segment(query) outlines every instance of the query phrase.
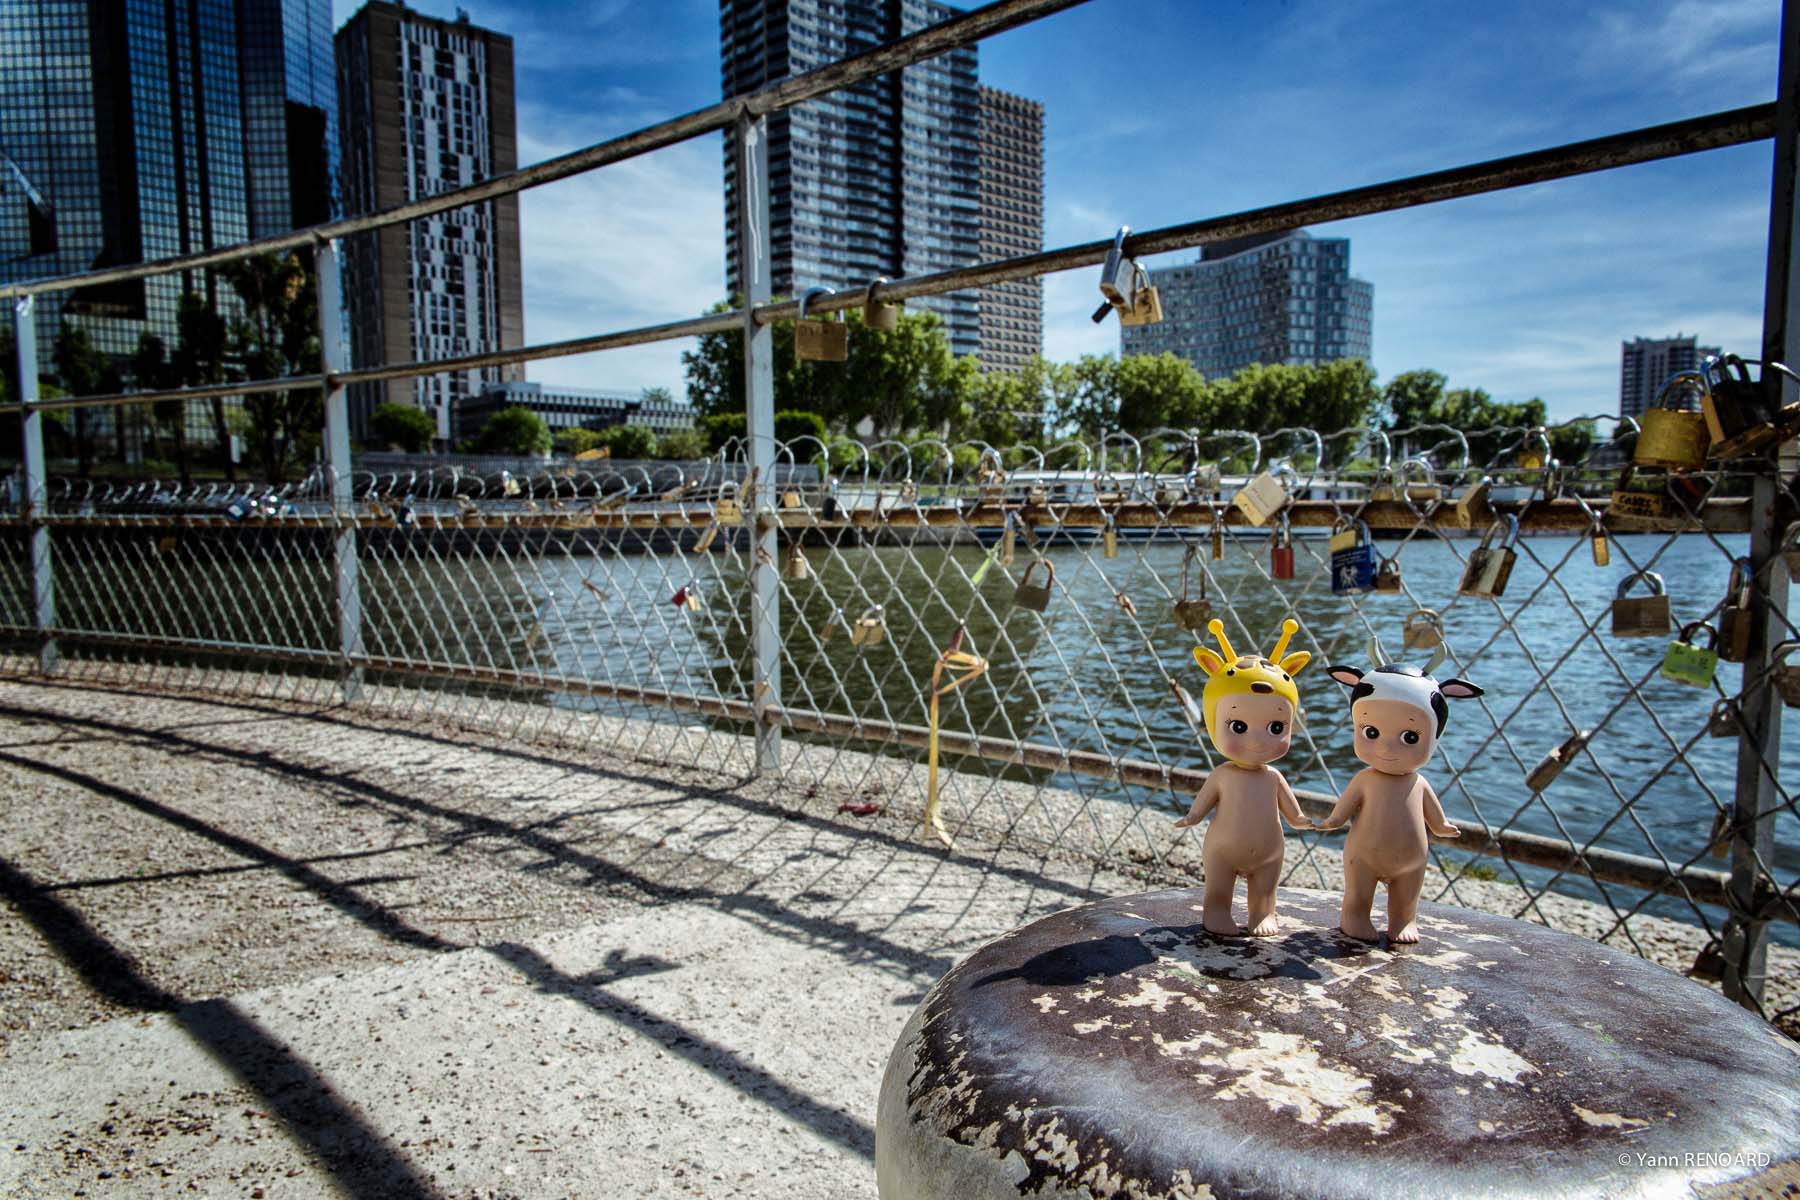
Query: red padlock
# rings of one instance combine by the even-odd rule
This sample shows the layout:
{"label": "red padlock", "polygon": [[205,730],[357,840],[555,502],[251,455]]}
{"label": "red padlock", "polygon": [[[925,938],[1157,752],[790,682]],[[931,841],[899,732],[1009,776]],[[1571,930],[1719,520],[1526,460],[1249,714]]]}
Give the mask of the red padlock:
{"label": "red padlock", "polygon": [[1271,578],[1278,580],[1291,580],[1295,578],[1295,556],[1292,544],[1290,524],[1287,517],[1284,513],[1279,519],[1276,529],[1271,535]]}

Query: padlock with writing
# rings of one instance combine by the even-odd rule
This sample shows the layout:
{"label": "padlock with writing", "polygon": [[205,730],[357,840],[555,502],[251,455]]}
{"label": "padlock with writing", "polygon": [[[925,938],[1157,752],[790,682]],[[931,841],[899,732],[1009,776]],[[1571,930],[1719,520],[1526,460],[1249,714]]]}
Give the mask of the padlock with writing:
{"label": "padlock with writing", "polygon": [[[1716,650],[1717,632],[1704,622],[1696,621],[1682,627],[1677,640],[1670,644],[1659,672],[1661,676],[1675,682],[1702,689],[1710,688],[1716,675],[1720,657]],[[1694,640],[1702,631],[1707,636],[1707,644],[1703,647],[1694,644]]]}
{"label": "padlock with writing", "polygon": [[1490,500],[1492,480],[1485,476],[1461,492],[1452,508],[1454,526],[1465,529],[1471,529],[1488,525],[1492,519]]}
{"label": "padlock with writing", "polygon": [[866,329],[879,332],[893,332],[898,329],[901,310],[901,304],[884,302],[876,298],[879,285],[889,282],[888,277],[876,277],[867,287],[863,312],[863,322]]}
{"label": "padlock with writing", "polygon": [[800,301],[799,318],[795,326],[795,358],[802,361],[846,362],[848,358],[848,326],[839,319],[825,320],[821,319],[809,320],[806,315],[809,303],[815,296],[835,294],[831,288],[815,287],[806,290]]}
{"label": "padlock with writing", "polygon": [[1197,594],[1191,591],[1191,581],[1198,556],[1197,547],[1190,545],[1184,555],[1181,596],[1174,605],[1173,612],[1177,624],[1183,629],[1193,631],[1204,631],[1213,614],[1213,606],[1207,595],[1207,578],[1204,570],[1198,571],[1199,585]]}
{"label": "padlock with writing", "polygon": [[[1708,454],[1715,459],[1734,459],[1756,455],[1781,441],[1788,432],[1780,412],[1772,407],[1762,384],[1752,378],[1744,361],[1735,354],[1707,358],[1701,373],[1705,389],[1702,412],[1711,443]],[[1775,390],[1776,404],[1781,393]]]}
{"label": "padlock with writing", "polygon": [[1771,657],[1771,669],[1775,683],[1786,706],[1800,708],[1800,665],[1787,665],[1786,660],[1793,651],[1800,648],[1800,642],[1783,641],[1774,648]]}
{"label": "padlock with writing", "polygon": [[1741,736],[1743,731],[1736,703],[1731,697],[1721,697],[1714,704],[1707,721],[1706,732],[1708,736],[1716,738],[1733,738]]}
{"label": "padlock with writing", "polygon": [[1397,592],[1401,590],[1402,579],[1400,569],[1396,558],[1384,555],[1380,560],[1375,579],[1375,590],[1379,592]]}
{"label": "padlock with writing", "polygon": [[1359,520],[1354,523],[1340,518],[1329,540],[1332,592],[1339,595],[1358,594],[1373,590],[1377,571],[1376,557],[1366,523]]}
{"label": "padlock with writing", "polygon": [[1668,517],[1671,512],[1671,503],[1668,491],[1668,472],[1656,469],[1641,469],[1628,464],[1622,471],[1613,491],[1607,515],[1609,519],[1624,518],[1643,520],[1660,520]]}
{"label": "padlock with writing", "polygon": [[1270,574],[1272,578],[1278,580],[1291,580],[1295,578],[1295,553],[1292,541],[1290,522],[1283,514],[1270,538],[1271,552]]}
{"label": "padlock with writing", "polygon": [[1633,465],[1659,467],[1675,470],[1697,470],[1704,467],[1709,440],[1705,418],[1700,410],[1705,391],[1704,381],[1697,371],[1681,371],[1674,374],[1664,384],[1654,404],[1641,415],[1639,433],[1633,452]]}
{"label": "padlock with writing", "polygon": [[790,548],[786,558],[784,571],[786,578],[792,581],[800,581],[809,578],[811,574],[809,563],[799,544],[795,542]]}
{"label": "padlock with writing", "polygon": [[[1046,611],[1050,603],[1055,577],[1055,566],[1049,559],[1038,557],[1028,563],[1014,594],[1013,602],[1016,606],[1038,612]],[[1045,578],[1042,584],[1032,582],[1034,573],[1038,567],[1044,568]]]}
{"label": "padlock with writing", "polygon": [[1289,493],[1280,480],[1268,471],[1264,471],[1249,481],[1234,494],[1233,503],[1254,526],[1264,526],[1288,504]]}
{"label": "padlock with writing", "polygon": [[[1645,570],[1628,575],[1619,584],[1611,610],[1612,633],[1619,637],[1637,637],[1666,636],[1671,628],[1670,602],[1661,574]],[[1647,588],[1649,595],[1632,597],[1626,594],[1641,580]]]}
{"label": "padlock with writing", "polygon": [[[1459,594],[1497,599],[1503,594],[1517,557],[1515,546],[1519,533],[1519,523],[1515,516],[1507,514],[1488,527],[1479,547],[1470,554],[1458,588]],[[1498,545],[1493,544],[1494,537],[1502,528],[1506,529]]]}
{"label": "padlock with writing", "polygon": [[1752,630],[1751,595],[1751,570],[1748,558],[1739,558],[1734,561],[1728,581],[1726,600],[1719,619],[1718,630],[1718,649],[1720,658],[1725,662],[1741,663],[1747,661]]}
{"label": "padlock with writing", "polygon": [[1407,650],[1426,650],[1438,648],[1443,642],[1442,616],[1433,609],[1419,608],[1408,614],[1403,625],[1403,644]]}
{"label": "padlock with writing", "polygon": [[1573,760],[1577,753],[1588,743],[1592,736],[1592,730],[1578,730],[1543,758],[1526,777],[1526,786],[1531,793],[1539,793],[1547,789],[1551,784]]}
{"label": "padlock with writing", "polygon": [[866,649],[880,644],[885,634],[884,606],[874,605],[865,610],[851,630],[851,638],[853,645]]}

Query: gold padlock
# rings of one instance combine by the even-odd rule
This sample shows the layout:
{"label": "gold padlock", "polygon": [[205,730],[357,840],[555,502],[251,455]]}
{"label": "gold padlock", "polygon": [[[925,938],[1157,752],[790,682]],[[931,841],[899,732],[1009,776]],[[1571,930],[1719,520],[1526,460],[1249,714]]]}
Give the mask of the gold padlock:
{"label": "gold padlock", "polygon": [[[1047,610],[1050,602],[1056,574],[1054,564],[1048,559],[1040,557],[1029,562],[1014,593],[1013,602],[1016,606],[1041,613]],[[1041,566],[1045,571],[1045,582],[1041,584],[1031,583],[1034,570]]]}
{"label": "gold padlock", "polygon": [[1453,508],[1455,526],[1466,529],[1471,529],[1489,524],[1492,520],[1492,512],[1489,500],[1492,486],[1491,478],[1484,476],[1460,495],[1455,502]]}
{"label": "gold padlock", "polygon": [[874,605],[864,611],[851,631],[852,644],[865,649],[880,644],[886,632],[882,605]]}
{"label": "gold padlock", "polygon": [[895,332],[898,328],[901,309],[901,304],[882,302],[876,298],[878,287],[890,281],[887,276],[874,278],[867,287],[863,312],[863,323],[865,328],[879,332]]}
{"label": "gold padlock", "polygon": [[1441,614],[1434,610],[1419,607],[1407,615],[1403,627],[1403,644],[1407,650],[1435,649],[1443,643],[1443,631]]}
{"label": "gold padlock", "polygon": [[[1619,585],[1611,609],[1612,633],[1618,637],[1664,637],[1671,631],[1670,601],[1661,574],[1644,570],[1626,576]],[[1649,589],[1649,594],[1641,597],[1628,596],[1627,592],[1641,579]]]}
{"label": "gold padlock", "polygon": [[1664,385],[1654,405],[1643,413],[1640,422],[1640,432],[1633,454],[1633,465],[1660,467],[1676,470],[1698,470],[1705,466],[1709,438],[1705,417],[1699,409],[1706,393],[1704,379],[1697,371],[1683,371],[1674,373]]}
{"label": "gold padlock", "polygon": [[1004,566],[1010,566],[1014,564],[1016,555],[1016,543],[1015,520],[1015,514],[1008,512],[1004,520],[1004,526],[1001,541],[999,559],[1000,564]]}
{"label": "gold padlock", "polygon": [[785,576],[792,581],[806,580],[811,574],[809,563],[797,541],[791,546],[785,562]]}
{"label": "gold padlock", "polygon": [[1163,311],[1158,290],[1150,284],[1144,271],[1134,263],[1135,285],[1132,296],[1132,305],[1129,310],[1120,310],[1120,324],[1124,326],[1137,326],[1159,323],[1163,320]]}
{"label": "gold padlock", "polygon": [[1114,559],[1118,557],[1118,537],[1113,515],[1109,513],[1106,518],[1106,523],[1102,534],[1103,558]]}
{"label": "gold padlock", "polygon": [[1263,471],[1234,493],[1232,502],[1252,524],[1259,527],[1267,524],[1289,501],[1289,494],[1284,486],[1269,471]]}
{"label": "gold padlock", "polygon": [[1592,559],[1594,566],[1604,567],[1610,564],[1610,550],[1609,535],[1604,528],[1596,523],[1590,535]]}
{"label": "gold padlock", "polygon": [[1198,557],[1197,547],[1189,545],[1183,559],[1182,584],[1181,596],[1174,605],[1173,612],[1177,625],[1188,631],[1204,631],[1213,614],[1213,606],[1207,595],[1206,572],[1200,570],[1198,596],[1192,595],[1190,591],[1193,568]]}
{"label": "gold padlock", "polygon": [[719,530],[719,525],[717,521],[711,521],[703,529],[693,545],[691,552],[697,554],[706,552],[715,540]]}
{"label": "gold padlock", "polygon": [[[1458,588],[1459,594],[1496,599],[1502,595],[1517,558],[1514,546],[1520,533],[1517,517],[1507,513],[1502,520],[1495,521],[1486,532],[1479,547],[1471,552]],[[1502,528],[1504,522],[1507,532],[1498,546],[1491,545],[1496,532]]]}
{"label": "gold padlock", "polygon": [[1747,661],[1752,628],[1751,609],[1751,568],[1747,557],[1735,559],[1728,580],[1726,601],[1721,613],[1718,628],[1718,654],[1722,661],[1740,663]]}
{"label": "gold padlock", "polygon": [[[1718,459],[1733,459],[1754,456],[1792,435],[1795,412],[1791,406],[1787,409],[1772,408],[1762,384],[1752,378],[1744,361],[1735,354],[1707,358],[1701,373],[1705,391],[1702,410],[1711,442],[1709,456]],[[1779,404],[1780,390],[1774,392],[1775,404]]]}
{"label": "gold padlock", "polygon": [[848,326],[841,320],[808,320],[806,314],[809,303],[814,296],[835,294],[832,289],[820,287],[808,288],[801,298],[799,309],[799,318],[795,326],[795,358],[802,361],[846,362],[848,358]]}
{"label": "gold padlock", "polygon": [[1401,590],[1401,573],[1396,557],[1382,557],[1375,577],[1375,590],[1379,592],[1397,592]]}
{"label": "gold padlock", "polygon": [[1622,471],[1611,497],[1607,515],[1611,519],[1662,520],[1671,515],[1667,473],[1658,469],[1643,470],[1628,464]]}
{"label": "gold padlock", "polygon": [[799,489],[789,484],[781,494],[781,507],[788,509],[802,508],[803,498]]}

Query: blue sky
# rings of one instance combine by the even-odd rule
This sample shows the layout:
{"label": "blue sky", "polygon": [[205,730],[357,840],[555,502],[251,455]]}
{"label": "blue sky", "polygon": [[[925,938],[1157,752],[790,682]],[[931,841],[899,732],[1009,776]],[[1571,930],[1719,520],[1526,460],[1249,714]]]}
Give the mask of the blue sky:
{"label": "blue sky", "polygon": [[[1120,223],[1145,230],[1774,99],[1780,5],[1774,0],[1642,0],[1632,3],[1375,3],[1371,0],[1097,0],[980,44],[981,80],[1046,104],[1046,247],[1106,238]],[[1382,378],[1424,366],[1510,401],[1542,396],[1554,417],[1616,412],[1620,340],[1682,332],[1752,357],[1759,351],[1771,149],[1764,143],[1315,228],[1314,234],[1350,237],[1353,273],[1375,286],[1373,363]],[[521,208],[527,338],[535,343],[695,315],[724,295],[721,139],[715,135],[526,194]],[[702,107],[720,98],[716,0],[609,0],[547,4],[464,1],[473,21],[516,38],[521,163],[528,163]],[[1045,279],[1045,355],[1058,361],[1119,349],[1116,324],[1092,325],[1097,270],[1090,268]],[[678,342],[532,365],[532,378],[585,387],[683,387]],[[455,3],[419,0],[418,10],[453,17]],[[340,24],[360,5],[334,0]],[[1149,261],[1159,266],[1193,257],[1186,252]]]}

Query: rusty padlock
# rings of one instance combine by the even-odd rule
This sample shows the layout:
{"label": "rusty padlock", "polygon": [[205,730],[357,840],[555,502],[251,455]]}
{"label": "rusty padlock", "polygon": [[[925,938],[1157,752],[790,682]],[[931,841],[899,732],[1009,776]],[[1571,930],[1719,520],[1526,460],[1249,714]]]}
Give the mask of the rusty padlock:
{"label": "rusty padlock", "polygon": [[1181,597],[1174,603],[1173,612],[1178,627],[1191,631],[1204,631],[1213,614],[1213,606],[1207,595],[1206,573],[1203,569],[1199,574],[1199,591],[1197,596],[1191,594],[1190,587],[1191,578],[1198,556],[1197,546],[1189,545],[1183,558],[1182,585]]}
{"label": "rusty padlock", "polygon": [[[1515,516],[1507,514],[1488,528],[1479,547],[1471,552],[1458,588],[1459,594],[1498,599],[1503,593],[1517,558],[1515,546],[1519,533],[1519,523]],[[1506,531],[1497,547],[1492,544],[1495,534],[1504,527]]]}
{"label": "rusty padlock", "polygon": [[865,328],[879,332],[894,332],[898,329],[901,307],[899,303],[888,303],[878,300],[876,295],[879,286],[889,282],[889,277],[881,276],[871,281],[867,287],[863,312],[863,323]]}
{"label": "rusty padlock", "polygon": [[1748,558],[1737,558],[1733,563],[1727,586],[1727,596],[1718,624],[1718,649],[1721,660],[1736,663],[1745,662],[1748,656],[1752,629],[1751,608],[1751,570]]}
{"label": "rusty padlock", "polygon": [[[1666,636],[1671,627],[1670,601],[1661,574],[1645,570],[1628,575],[1620,582],[1611,608],[1612,632],[1617,637],[1639,637]],[[1627,592],[1641,579],[1647,587],[1650,594],[1637,597],[1628,596]]]}
{"label": "rusty padlock", "polygon": [[1575,756],[1589,741],[1593,735],[1592,730],[1578,730],[1543,758],[1526,777],[1526,786],[1531,793],[1539,793],[1548,788],[1551,784],[1573,760]]}
{"label": "rusty padlock", "polygon": [[885,634],[884,610],[882,605],[873,605],[865,610],[851,630],[852,645],[866,649],[880,644]]}
{"label": "rusty padlock", "polygon": [[1290,520],[1283,514],[1270,538],[1271,552],[1270,576],[1276,580],[1291,580],[1295,578],[1295,552],[1292,543]]}
{"label": "rusty padlock", "polygon": [[1696,371],[1678,371],[1666,381],[1653,405],[1642,414],[1639,434],[1633,452],[1633,465],[1689,471],[1705,467],[1709,440],[1706,419],[1700,410],[1706,393],[1705,379]]}
{"label": "rusty padlock", "polygon": [[1800,641],[1782,641],[1772,651],[1770,667],[1777,687],[1786,706],[1800,708],[1800,665],[1790,666],[1785,663],[1786,658],[1796,649],[1800,649]]}
{"label": "rusty padlock", "polygon": [[1408,650],[1424,650],[1435,649],[1443,644],[1442,616],[1435,610],[1420,607],[1407,615],[1403,627],[1403,645]]}
{"label": "rusty padlock", "polygon": [[808,320],[807,315],[808,304],[815,296],[836,294],[831,288],[814,287],[806,290],[800,300],[798,321],[795,326],[795,358],[802,361],[846,362],[848,358],[848,327],[841,319],[829,320]]}
{"label": "rusty padlock", "polygon": [[1400,570],[1396,557],[1385,556],[1380,559],[1380,564],[1377,570],[1374,584],[1376,592],[1397,592],[1401,590],[1402,579]]}
{"label": "rusty padlock", "polygon": [[1732,738],[1741,736],[1743,731],[1736,703],[1731,697],[1721,697],[1714,704],[1709,714],[1706,727],[1707,736],[1718,738]]}
{"label": "rusty padlock", "polygon": [[[1706,394],[1701,406],[1711,443],[1709,455],[1720,460],[1753,457],[1791,435],[1783,413],[1769,404],[1762,384],[1752,379],[1745,361],[1736,355],[1707,358],[1701,372]],[[1779,399],[1780,390],[1773,393]]]}
{"label": "rusty padlock", "polygon": [[784,574],[789,581],[800,581],[809,578],[811,574],[809,563],[799,544],[795,542],[790,548],[785,561]]}
{"label": "rusty padlock", "polygon": [[[1028,563],[1014,594],[1013,605],[1041,613],[1047,610],[1051,599],[1055,576],[1055,566],[1049,559],[1038,557]],[[1040,566],[1044,568],[1046,581],[1040,585],[1031,582],[1034,571]]]}

